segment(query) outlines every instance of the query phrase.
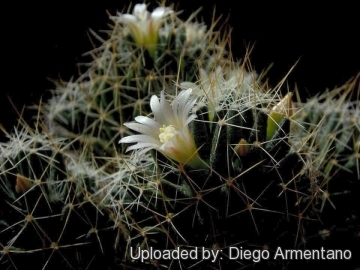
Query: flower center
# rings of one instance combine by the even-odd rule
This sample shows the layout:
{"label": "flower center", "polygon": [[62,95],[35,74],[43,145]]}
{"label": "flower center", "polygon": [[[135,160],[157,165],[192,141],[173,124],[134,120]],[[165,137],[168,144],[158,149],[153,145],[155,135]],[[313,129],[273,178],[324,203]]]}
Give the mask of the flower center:
{"label": "flower center", "polygon": [[160,128],[160,135],[159,133],[160,142],[165,143],[171,140],[174,135],[175,135],[176,131],[176,129],[171,125],[167,126],[163,125],[164,126]]}

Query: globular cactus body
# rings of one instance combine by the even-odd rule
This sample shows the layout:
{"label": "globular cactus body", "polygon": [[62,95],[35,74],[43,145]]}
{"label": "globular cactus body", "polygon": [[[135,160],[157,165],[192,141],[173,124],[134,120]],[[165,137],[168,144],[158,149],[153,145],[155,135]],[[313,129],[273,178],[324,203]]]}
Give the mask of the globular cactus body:
{"label": "globular cactus body", "polygon": [[[341,176],[355,175],[359,179],[360,110],[358,101],[352,102],[349,97],[356,87],[358,78],[339,88],[325,93],[304,103],[294,100],[293,94],[280,95],[280,86],[270,89],[254,71],[247,69],[248,61],[234,62],[227,50],[228,38],[198,22],[184,21],[169,7],[160,7],[149,13],[145,4],[137,4],[132,14],[119,14],[110,18],[115,22],[105,39],[95,34],[101,45],[89,53],[93,59],[84,74],[74,81],[57,84],[51,99],[39,105],[35,129],[20,120],[21,129],[15,128],[13,134],[6,133],[9,141],[0,145],[0,163],[1,205],[0,232],[1,258],[9,268],[19,269],[21,260],[31,254],[43,269],[50,269],[57,265],[90,269],[101,267],[132,267],[138,269],[178,268],[209,269],[240,268],[252,266],[260,268],[275,266],[279,269],[290,268],[295,264],[277,257],[257,262],[241,259],[228,259],[230,247],[273,252],[279,247],[285,249],[318,248],[324,244],[324,232],[355,219],[355,214],[343,207],[336,211],[340,199],[353,204],[355,182]],[[136,260],[131,257],[131,249],[204,249],[215,252],[221,250],[222,260]],[[296,261],[295,265],[303,266],[306,262]]]}

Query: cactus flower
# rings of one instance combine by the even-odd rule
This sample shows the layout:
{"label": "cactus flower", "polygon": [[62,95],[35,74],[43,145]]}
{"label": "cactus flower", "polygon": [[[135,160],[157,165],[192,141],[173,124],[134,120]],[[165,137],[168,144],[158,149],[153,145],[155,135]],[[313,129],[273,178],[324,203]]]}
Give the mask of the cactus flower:
{"label": "cactus flower", "polygon": [[181,164],[186,164],[194,168],[206,168],[204,161],[199,157],[194,140],[188,125],[192,121],[197,117],[196,114],[189,114],[196,102],[196,99],[190,97],[192,90],[191,88],[187,90],[180,92],[178,96],[173,100],[172,106],[167,102],[163,90],[161,93],[160,102],[158,97],[154,95],[151,97],[150,106],[156,120],[141,116],[134,117],[136,122],[126,123],[124,125],[129,128],[142,134],[128,136],[121,139],[119,143],[138,143],[127,148],[126,152],[135,149],[141,149],[139,155],[153,149],[157,150],[165,156]]}
{"label": "cactus flower", "polygon": [[144,46],[149,52],[153,58],[156,47],[158,41],[159,31],[162,21],[162,19],[174,11],[167,7],[157,7],[151,14],[147,9],[146,4],[136,4],[134,7],[133,14],[124,14],[118,13],[118,17],[113,17],[121,23],[124,23],[129,29],[132,36],[134,40],[137,45]]}

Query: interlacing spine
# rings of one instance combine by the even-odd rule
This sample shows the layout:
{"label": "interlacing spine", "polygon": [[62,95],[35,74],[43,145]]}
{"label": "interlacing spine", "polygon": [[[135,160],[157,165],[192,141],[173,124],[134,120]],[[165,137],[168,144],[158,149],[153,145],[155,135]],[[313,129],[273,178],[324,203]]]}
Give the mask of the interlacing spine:
{"label": "interlacing spine", "polygon": [[[108,268],[157,269],[162,267],[172,269],[217,269],[247,267],[255,264],[250,260],[230,260],[228,251],[231,246],[274,253],[277,248],[305,248],[309,243],[316,248],[336,224],[332,216],[338,207],[333,198],[353,198],[351,175],[359,179],[360,118],[359,97],[359,79],[355,78],[343,86],[301,103],[297,89],[281,94],[280,86],[271,89],[257,73],[250,68],[249,61],[235,62],[227,51],[229,36],[214,30],[215,23],[209,27],[194,20],[196,13],[184,22],[171,7],[160,6],[149,13],[145,4],[136,4],[131,15],[121,13],[110,17],[114,26],[103,36],[93,33],[100,45],[88,54],[93,58],[83,75],[71,82],[58,82],[51,99],[39,104],[34,123],[26,123],[20,118],[17,126],[10,132],[3,130],[8,140],[0,144],[0,242],[1,258],[7,269],[22,269],[30,253],[33,264],[40,269],[66,268],[103,269]],[[131,250],[195,249],[222,250],[222,260],[169,260],[153,259],[142,262],[133,258]],[[270,258],[255,265],[261,268],[275,266],[281,270],[293,264],[279,258]]]}

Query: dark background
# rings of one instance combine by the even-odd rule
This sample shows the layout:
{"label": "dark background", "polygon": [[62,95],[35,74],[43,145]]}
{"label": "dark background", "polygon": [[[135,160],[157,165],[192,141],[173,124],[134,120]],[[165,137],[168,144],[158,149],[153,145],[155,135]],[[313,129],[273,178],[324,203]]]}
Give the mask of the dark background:
{"label": "dark background", "polygon": [[[271,84],[275,85],[299,59],[298,64],[287,80],[290,90],[297,83],[304,96],[312,95],[342,84],[360,71],[360,48],[358,15],[356,6],[346,5],[337,1],[332,7],[328,2],[325,6],[305,4],[296,5],[296,3],[277,5],[268,3],[260,4],[254,1],[227,1],[181,1],[176,4],[176,10],[185,10],[181,16],[184,20],[194,11],[203,5],[200,17],[209,25],[216,5],[216,16],[223,15],[222,23],[229,16],[228,24],[233,27],[232,40],[233,56],[238,59],[242,58],[248,46],[255,45],[250,59],[254,68],[258,72],[275,63],[268,76]],[[6,113],[0,114],[0,123],[8,129],[14,125],[17,118],[16,113],[9,101],[9,97],[19,110],[24,105],[37,103],[41,95],[54,86],[48,78],[69,80],[72,76],[76,77],[78,73],[76,63],[86,60],[80,55],[93,47],[89,39],[89,28],[95,30],[108,29],[107,25],[110,21],[107,12],[114,15],[128,5],[131,1],[100,1],[95,4],[72,4],[56,1],[28,11],[20,32],[27,37],[25,41],[30,47],[27,58],[16,64],[20,69],[15,73],[18,78],[14,87],[5,87],[1,92],[1,107]],[[9,28],[14,28],[19,29],[15,24]]]}

